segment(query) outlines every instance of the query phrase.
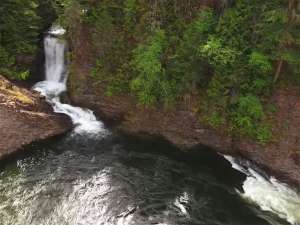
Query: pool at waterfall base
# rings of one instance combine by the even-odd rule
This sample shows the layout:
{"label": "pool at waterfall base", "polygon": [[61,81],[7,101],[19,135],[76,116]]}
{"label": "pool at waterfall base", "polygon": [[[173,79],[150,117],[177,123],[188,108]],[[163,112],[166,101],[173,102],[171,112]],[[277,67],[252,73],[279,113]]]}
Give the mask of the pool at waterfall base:
{"label": "pool at waterfall base", "polygon": [[248,225],[289,224],[272,213],[260,210],[259,207],[246,201],[240,196],[239,192],[245,179],[244,175],[232,169],[230,163],[221,156],[206,148],[193,149],[189,154],[180,152],[177,148],[159,139],[143,139],[110,133],[103,137],[95,139],[84,135],[69,135],[51,140],[45,143],[37,143],[28,147],[26,155],[9,161],[1,166],[0,181],[0,224],[7,225],[80,225],[119,225],[146,225],[150,224],[181,225],[205,225]]}

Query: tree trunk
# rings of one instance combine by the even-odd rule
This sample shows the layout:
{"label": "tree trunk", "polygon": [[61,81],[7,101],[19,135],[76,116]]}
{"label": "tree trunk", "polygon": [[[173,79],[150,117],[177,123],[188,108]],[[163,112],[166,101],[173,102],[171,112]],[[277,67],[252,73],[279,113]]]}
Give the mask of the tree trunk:
{"label": "tree trunk", "polygon": [[274,79],[273,83],[274,82],[275,84],[278,79],[281,73],[282,68],[283,64],[283,60],[281,59],[278,64],[276,72]]}

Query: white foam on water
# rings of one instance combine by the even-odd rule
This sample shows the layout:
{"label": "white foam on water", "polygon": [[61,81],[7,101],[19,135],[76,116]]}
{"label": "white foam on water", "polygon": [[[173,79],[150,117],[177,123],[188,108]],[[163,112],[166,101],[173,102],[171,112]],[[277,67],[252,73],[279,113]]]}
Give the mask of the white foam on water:
{"label": "white foam on water", "polygon": [[93,112],[90,110],[72,106],[68,104],[64,104],[60,102],[60,95],[67,90],[66,86],[67,76],[67,69],[65,57],[66,47],[66,43],[63,39],[59,37],[65,33],[64,29],[56,25],[56,26],[51,27],[46,37],[44,42],[45,48],[45,68],[46,80],[38,83],[34,85],[33,89],[41,93],[53,107],[54,111],[58,113],[62,113],[67,115],[71,118],[74,125],[75,125],[74,134],[84,134],[95,137],[103,136],[108,133],[104,127],[103,123],[97,120]]}
{"label": "white foam on water", "polygon": [[66,87],[65,83],[61,83],[52,81],[41,81],[34,85],[33,89],[39,92],[44,96],[51,100],[53,98],[60,96],[60,94],[61,94],[66,91]]}
{"label": "white foam on water", "polygon": [[64,35],[66,32],[66,30],[62,27],[58,25],[53,25],[48,32],[50,34],[60,36]]}
{"label": "white foam on water", "polygon": [[262,210],[271,212],[277,214],[281,218],[286,220],[290,223],[294,225],[300,225],[300,195],[296,191],[291,189],[288,185],[282,183],[273,177],[267,179],[254,170],[250,168],[246,168],[238,164],[234,158],[230,156],[224,156],[231,163],[233,168],[247,175],[245,182],[243,183],[243,187],[244,193],[239,194],[246,200],[259,206]]}
{"label": "white foam on water", "polygon": [[75,126],[74,132],[80,134],[88,134],[92,135],[92,134],[97,136],[99,135],[103,135],[107,132],[102,122],[98,121],[92,111],[88,109],[84,109],[79,107],[75,107],[70,105],[61,103],[58,98],[51,99],[54,104],[54,111],[58,113],[63,113],[71,117],[73,123]]}
{"label": "white foam on water", "polygon": [[190,216],[188,211],[186,207],[188,204],[190,200],[190,198],[188,192],[183,192],[181,195],[175,198],[174,205],[175,206],[180,210],[180,214],[181,214],[189,218]]}

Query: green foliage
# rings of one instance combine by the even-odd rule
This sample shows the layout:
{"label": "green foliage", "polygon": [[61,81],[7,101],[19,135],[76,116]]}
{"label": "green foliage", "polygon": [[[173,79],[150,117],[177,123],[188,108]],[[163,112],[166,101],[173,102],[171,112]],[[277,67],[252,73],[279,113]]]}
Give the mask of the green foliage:
{"label": "green foliage", "polygon": [[215,75],[211,80],[208,87],[206,92],[207,96],[206,97],[207,105],[206,110],[208,114],[213,114],[218,113],[216,114],[221,115],[225,116],[224,114],[229,102],[229,89],[224,85],[227,83],[225,79],[227,78],[224,76],[219,76]]}
{"label": "green foliage", "polygon": [[[138,0],[97,0],[91,1],[59,0],[66,25],[70,30],[80,24],[91,36],[95,64],[91,74],[94,78],[95,82],[104,86],[108,95],[129,93],[135,95],[139,103],[143,105],[167,104],[174,103],[181,95],[201,95],[200,111],[206,122],[213,127],[226,127],[237,135],[249,136],[263,142],[270,140],[272,127],[265,112],[264,107],[274,87],[273,78],[284,69],[289,77],[300,75],[299,49],[300,39],[298,9],[296,4],[291,7],[284,0],[253,0],[250,5],[249,0],[236,0],[221,12],[209,8],[201,7],[199,1],[193,0],[166,0],[162,1]],[[76,42],[75,28],[74,32],[69,32],[71,41]]]}
{"label": "green foliage", "polygon": [[96,62],[96,65],[91,72],[91,76],[100,82],[101,85],[106,87],[106,95],[111,96],[115,94],[119,94],[128,93],[130,90],[129,86],[129,82],[130,78],[127,77],[128,65],[124,64],[122,68],[118,69],[118,71],[114,74],[109,74],[105,73],[105,70],[103,66],[103,60],[98,59]]}
{"label": "green foliage", "polygon": [[136,10],[137,5],[137,1],[135,0],[126,0],[124,4],[124,14],[125,12],[124,21],[124,28],[129,32],[134,30],[134,28],[136,21],[136,16],[137,8]]}
{"label": "green foliage", "polygon": [[137,73],[137,77],[131,81],[131,88],[137,95],[140,103],[146,105],[153,105],[161,100],[167,103],[173,101],[172,88],[172,82],[167,79],[165,69],[162,63],[164,50],[166,47],[166,37],[165,32],[161,30],[157,30],[146,44],[141,44],[135,49],[132,63]]}
{"label": "green foliage", "polygon": [[26,71],[20,72],[18,75],[18,79],[20,80],[24,80],[28,79],[28,78],[30,74],[28,70]]}
{"label": "green foliage", "polygon": [[241,96],[239,99],[235,109],[232,112],[233,129],[240,134],[249,136],[255,138],[261,142],[266,142],[270,140],[271,136],[271,131],[269,125],[264,121],[265,115],[262,105],[258,97],[251,95]]}
{"label": "green foliage", "polygon": [[225,10],[223,15],[219,19],[219,21],[216,30],[216,35],[222,39],[223,44],[225,44],[229,47],[234,49],[238,49],[242,52],[244,52],[251,48],[251,39],[253,28],[252,22],[254,22],[253,17],[255,14],[255,10],[259,9],[263,5],[265,1],[260,1],[260,3],[256,0],[252,1],[250,5],[248,1],[242,0],[236,0],[234,6]]}
{"label": "green foliage", "polygon": [[38,34],[40,27],[40,19],[37,14],[38,2],[37,0],[1,0],[0,7],[0,72],[9,77],[14,78],[19,78],[23,79],[29,77],[23,72],[20,78],[19,73],[20,75],[19,71],[25,70],[18,65],[17,64],[18,58],[27,57],[33,54],[36,48],[38,38]]}
{"label": "green foliage", "polygon": [[0,6],[0,21],[1,19],[0,27],[0,31],[1,35],[0,38],[2,47],[5,47],[7,52],[11,54],[15,54],[32,52],[34,49],[34,45],[37,41],[39,18],[36,13],[36,9],[38,5],[37,1],[29,0],[22,0],[18,1],[14,0],[2,0]]}
{"label": "green foliage", "polygon": [[265,55],[259,52],[255,51],[253,51],[250,56],[249,63],[250,66],[254,68],[256,72],[266,74],[268,74],[273,70],[271,61],[269,60],[268,56]]}
{"label": "green foliage", "polygon": [[239,99],[237,106],[238,106],[235,112],[241,115],[244,115],[254,120],[258,120],[264,117],[263,107],[262,106],[259,99],[255,96],[249,95],[245,96],[241,96]]}
{"label": "green foliage", "polygon": [[91,73],[91,75],[95,78],[96,82],[105,88],[107,95],[120,94],[129,92],[129,85],[131,78],[132,70],[130,65],[130,59],[131,55],[130,51],[131,47],[130,48],[131,43],[125,41],[125,36],[124,31],[121,29],[122,25],[118,15],[123,13],[122,9],[117,4],[115,1],[109,1],[104,4],[100,4],[95,7],[87,8],[86,13],[81,15],[80,21],[90,28],[91,32],[91,40],[93,43],[95,55],[97,55],[97,59],[95,59],[95,66]]}
{"label": "green foliage", "polygon": [[[282,6],[280,1],[254,1],[250,4],[245,0],[237,0],[232,8],[225,10],[224,14],[220,16],[217,26],[209,35],[209,37],[205,43],[199,46],[199,55],[206,60],[214,72],[213,78],[210,81],[206,89],[207,97],[206,104],[210,107],[204,107],[210,124],[213,125],[210,121],[216,121],[216,115],[223,116],[234,132],[241,135],[249,136],[263,142],[270,140],[271,136],[271,127],[268,122],[264,112],[262,100],[268,97],[272,89],[272,77],[274,73],[273,65],[276,53],[280,45],[280,30],[284,29],[284,17],[277,12],[281,11]],[[279,30],[275,32],[270,32],[275,28]],[[270,17],[266,17],[269,13]]]}
{"label": "green foliage", "polygon": [[15,61],[14,57],[10,56],[8,52],[2,47],[0,45],[0,66],[3,67],[9,67],[13,65],[14,65]]}
{"label": "green foliage", "polygon": [[214,111],[208,116],[206,116],[204,121],[208,123],[211,126],[215,128],[218,128],[225,124],[226,120],[224,116],[224,115],[221,114],[216,111]]}
{"label": "green foliage", "polygon": [[[275,87],[274,82],[284,70],[288,79],[300,81],[300,36],[299,3],[292,1],[287,2],[282,0],[253,0],[250,5],[249,0],[236,0],[221,12],[201,5],[198,0],[123,0],[44,0],[43,5],[53,6],[58,14],[58,21],[67,29],[71,46],[78,44],[77,36],[86,34],[87,46],[92,46],[90,63],[94,63],[91,75],[95,83],[105,88],[107,95],[131,93],[141,105],[170,104],[175,103],[177,99],[186,94],[201,95],[200,111],[208,124],[214,127],[229,127],[233,133],[252,137],[262,142],[271,140],[271,127],[263,107]],[[0,73],[12,78],[25,79],[29,76],[28,67],[19,65],[21,59],[34,53],[41,26],[45,26],[37,12],[43,0],[1,0],[0,7]]]}
{"label": "green foliage", "polygon": [[210,37],[206,43],[202,46],[200,46],[199,53],[201,56],[208,59],[208,61],[213,67],[218,68],[221,70],[225,69],[227,67],[232,67],[236,61],[238,56],[240,55],[238,51],[229,47],[225,46],[222,46],[221,40],[217,38],[213,37]]}
{"label": "green foliage", "polygon": [[187,27],[183,32],[183,37],[180,42],[179,47],[177,47],[173,62],[169,67],[170,72],[175,75],[180,83],[179,87],[181,92],[185,92],[186,88],[193,91],[199,87],[196,86],[204,86],[205,83],[207,83],[207,79],[204,74],[207,73],[205,63],[202,58],[199,54],[199,46],[203,45],[207,40],[209,35],[214,29],[216,25],[216,16],[211,9],[206,9],[201,11],[200,11],[196,18]]}

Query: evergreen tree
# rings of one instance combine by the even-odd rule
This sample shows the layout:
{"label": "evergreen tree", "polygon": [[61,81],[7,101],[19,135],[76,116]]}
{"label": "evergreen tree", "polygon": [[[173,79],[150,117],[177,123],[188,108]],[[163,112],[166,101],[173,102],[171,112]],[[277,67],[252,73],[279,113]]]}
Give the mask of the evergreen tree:
{"label": "evergreen tree", "polygon": [[0,5],[0,72],[8,76],[17,76],[17,71],[21,66],[16,64],[16,60],[21,57],[28,57],[28,54],[32,54],[35,50],[38,38],[38,34],[40,22],[40,19],[37,15],[37,10],[38,4],[36,0],[1,0]]}

